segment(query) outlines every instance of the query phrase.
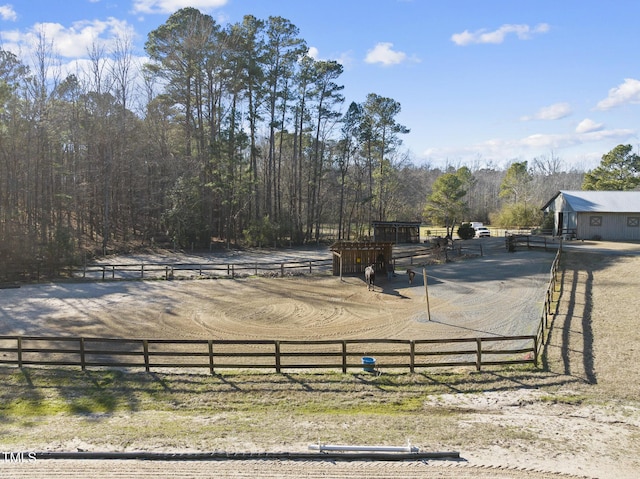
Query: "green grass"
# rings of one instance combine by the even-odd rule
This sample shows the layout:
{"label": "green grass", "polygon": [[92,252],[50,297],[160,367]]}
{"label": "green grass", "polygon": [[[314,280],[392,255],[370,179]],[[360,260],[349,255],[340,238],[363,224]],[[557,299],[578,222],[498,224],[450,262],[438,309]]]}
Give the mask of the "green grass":
{"label": "green grass", "polygon": [[77,441],[84,442],[99,450],[119,450],[125,448],[170,448],[244,450],[255,444],[262,450],[278,450],[320,441],[372,444],[404,444],[407,440],[445,444],[453,448],[467,443],[471,439],[490,444],[497,436],[505,440],[528,440],[531,432],[497,426],[482,418],[488,412],[470,406],[447,404],[449,394],[479,394],[489,391],[508,393],[526,388],[545,391],[540,402],[570,406],[599,399],[592,386],[570,376],[562,376],[525,366],[479,372],[471,370],[374,375],[365,373],[299,373],[285,374],[230,372],[221,375],[152,373],[99,370],[81,371],[76,369],[0,368],[0,435],[4,448],[74,447]]}
{"label": "green grass", "polygon": [[100,414],[120,412],[155,411],[179,411],[185,413],[289,411],[298,414],[403,414],[424,411],[424,401],[430,396],[454,392],[473,393],[491,389],[495,390],[517,388],[529,382],[532,386],[553,382],[557,377],[532,368],[521,367],[503,371],[478,373],[474,372],[415,374],[383,374],[379,376],[358,373],[350,374],[331,373],[282,375],[263,373],[232,373],[214,376],[199,374],[168,374],[113,371],[80,371],[68,369],[0,369],[0,381],[4,386],[0,392],[0,417],[8,418],[65,414]]}

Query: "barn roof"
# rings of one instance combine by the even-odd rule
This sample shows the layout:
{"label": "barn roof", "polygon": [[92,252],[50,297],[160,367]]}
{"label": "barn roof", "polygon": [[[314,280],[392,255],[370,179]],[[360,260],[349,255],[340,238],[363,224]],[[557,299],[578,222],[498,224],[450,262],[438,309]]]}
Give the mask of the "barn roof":
{"label": "barn roof", "polygon": [[578,212],[624,213],[632,213],[640,212],[640,191],[568,191],[564,190],[558,192],[542,209],[546,209],[558,196],[562,194],[565,200],[572,210]]}

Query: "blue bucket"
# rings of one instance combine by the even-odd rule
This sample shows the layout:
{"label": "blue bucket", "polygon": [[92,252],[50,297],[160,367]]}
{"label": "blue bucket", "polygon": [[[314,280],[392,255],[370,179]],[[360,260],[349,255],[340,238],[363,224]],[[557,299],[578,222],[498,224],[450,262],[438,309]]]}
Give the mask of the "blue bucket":
{"label": "blue bucket", "polygon": [[375,368],[376,360],[374,357],[363,356],[365,357],[362,357],[362,364],[364,365],[363,370],[367,372],[375,372]]}

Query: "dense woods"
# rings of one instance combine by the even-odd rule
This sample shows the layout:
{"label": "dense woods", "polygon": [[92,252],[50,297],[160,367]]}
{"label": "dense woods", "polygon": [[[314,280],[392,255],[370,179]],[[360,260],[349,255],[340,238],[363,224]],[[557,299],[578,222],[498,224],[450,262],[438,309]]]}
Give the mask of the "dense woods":
{"label": "dense woods", "polygon": [[145,46],[148,64],[136,65],[132,39],[121,37],[110,51],[95,44],[83,69],[63,76],[52,45],[43,36],[28,62],[7,51],[0,51],[0,250],[3,266],[38,262],[54,267],[95,254],[141,246],[208,247],[212,238],[227,244],[298,244],[317,241],[329,234],[332,239],[354,239],[369,236],[371,220],[438,221],[439,215],[428,207],[436,180],[447,173],[461,180],[459,220],[498,221],[505,208],[524,204],[536,211],[557,189],[580,189],[584,173],[564,170],[561,160],[553,155],[512,164],[507,170],[497,166],[458,165],[438,170],[427,164],[415,165],[409,153],[402,148],[402,138],[412,126],[399,124],[400,103],[372,92],[362,99],[345,99],[341,93],[342,66],[334,61],[312,59],[296,25],[281,17],[262,20],[247,15],[241,23],[222,27],[211,17],[190,7],[176,12],[148,36]]}

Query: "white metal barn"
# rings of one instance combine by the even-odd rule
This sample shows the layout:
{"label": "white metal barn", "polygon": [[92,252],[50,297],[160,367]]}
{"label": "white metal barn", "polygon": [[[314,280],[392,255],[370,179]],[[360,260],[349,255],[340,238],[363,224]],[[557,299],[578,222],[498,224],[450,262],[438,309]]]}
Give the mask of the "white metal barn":
{"label": "white metal barn", "polygon": [[562,235],[568,238],[573,238],[585,240],[604,240],[621,241],[630,240],[635,241],[640,240],[640,191],[559,191],[542,209],[545,214],[554,214],[554,235]]}

